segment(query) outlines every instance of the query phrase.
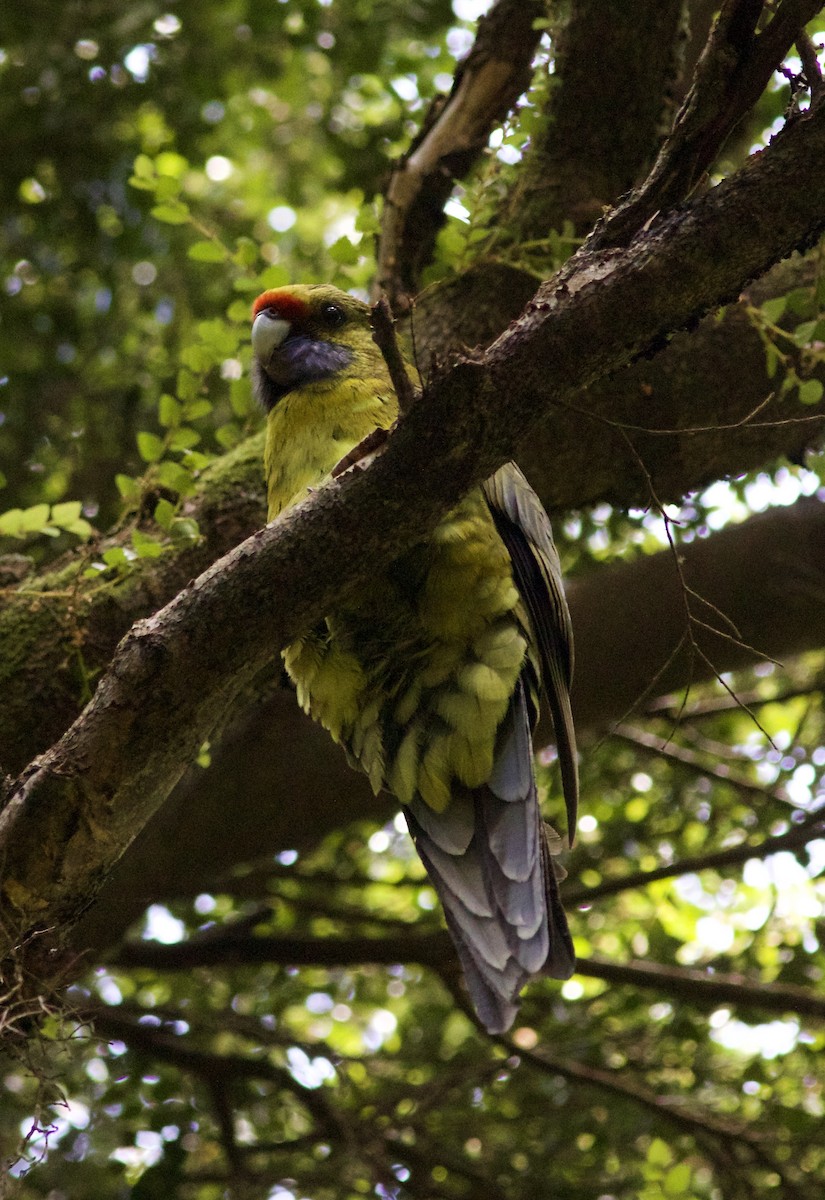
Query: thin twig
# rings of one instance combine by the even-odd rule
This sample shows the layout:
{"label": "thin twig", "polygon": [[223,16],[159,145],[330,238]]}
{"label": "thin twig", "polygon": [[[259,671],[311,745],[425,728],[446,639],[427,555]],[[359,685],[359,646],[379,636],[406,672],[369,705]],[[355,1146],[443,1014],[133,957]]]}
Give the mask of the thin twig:
{"label": "thin twig", "polygon": [[371,321],[374,341],[384,357],[398,401],[401,414],[408,413],[416,399],[416,391],[409,377],[397,340],[394,321],[387,298],[383,295],[371,309]]}
{"label": "thin twig", "polygon": [[669,966],[653,962],[614,963],[598,958],[578,957],[576,973],[614,984],[654,989],[703,1008],[714,1008],[725,1004],[783,1014],[791,1013],[807,1016],[821,1021],[825,1020],[825,998],[812,989],[777,983],[755,983],[739,973],[707,973],[701,970]]}
{"label": "thin twig", "polygon": [[783,834],[771,836],[756,843],[745,842],[730,848],[682,858],[671,864],[645,871],[639,871],[589,887],[580,885],[564,889],[564,900],[569,905],[590,905],[596,900],[628,890],[646,887],[657,881],[741,864],[751,859],[764,859],[782,850],[796,850],[825,834],[825,815],[820,811],[812,814]]}

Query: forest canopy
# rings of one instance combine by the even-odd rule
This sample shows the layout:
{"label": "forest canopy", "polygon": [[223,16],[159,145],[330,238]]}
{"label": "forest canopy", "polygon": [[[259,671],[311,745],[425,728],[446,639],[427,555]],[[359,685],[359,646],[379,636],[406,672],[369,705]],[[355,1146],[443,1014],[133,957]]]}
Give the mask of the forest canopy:
{"label": "forest canopy", "polygon": [[[0,58],[2,304],[0,339],[0,1194],[53,1200],[455,1198],[804,1198],[825,1187],[823,1040],[825,496],[822,449],[825,379],[825,15],[812,0],[492,0],[199,0],[49,4],[39,0],[4,13]],[[475,1021],[437,904],[400,817],[299,710],[278,652],[382,564],[422,538],[461,495],[512,457],[523,467],[551,515],[567,583],[577,651],[573,703],[581,750],[582,814],[562,889],[579,960],[573,979],[532,983],[511,1033],[488,1037]],[[261,422],[249,384],[251,300],[267,287],[322,281],[391,306],[425,384],[381,455],[265,529]],[[547,819],[562,808],[556,753],[542,724],[537,761]]]}

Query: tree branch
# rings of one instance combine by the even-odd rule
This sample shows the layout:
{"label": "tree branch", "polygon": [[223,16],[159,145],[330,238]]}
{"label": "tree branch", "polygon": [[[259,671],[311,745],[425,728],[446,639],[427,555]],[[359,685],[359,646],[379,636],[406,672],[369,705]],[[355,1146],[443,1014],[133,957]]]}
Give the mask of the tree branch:
{"label": "tree branch", "polygon": [[800,1200],[805,1200],[804,1194],[788,1176],[787,1169],[781,1169],[764,1148],[764,1138],[757,1132],[748,1128],[741,1122],[720,1117],[706,1110],[686,1106],[680,1097],[661,1096],[624,1074],[577,1061],[549,1055],[544,1051],[520,1049],[510,1038],[501,1037],[494,1039],[501,1045],[542,1072],[563,1077],[573,1082],[582,1083],[625,1098],[647,1110],[657,1119],[673,1126],[678,1132],[702,1139],[703,1135],[710,1135],[715,1141],[740,1143],[756,1159],[769,1165],[781,1179],[788,1195]]}
{"label": "tree branch", "polygon": [[458,68],[450,95],[435,100],[413,145],[394,168],[387,187],[377,258],[376,294],[385,293],[396,312],[407,307],[408,297],[418,291],[418,275],[431,256],[436,236],[444,221],[443,208],[455,180],[466,173],[484,148],[495,124],[503,119],[529,84],[532,60],[541,32],[533,27],[546,10],[541,0],[498,0],[480,21],[474,46]]}
{"label": "tree branch", "polygon": [[[71,940],[77,953],[111,947],[153,899],[192,896],[214,887],[217,877],[230,892],[232,868],[289,847],[303,850],[340,825],[342,819],[385,821],[392,812],[384,796],[374,797],[363,774],[352,770],[324,731],[300,711],[291,692],[277,687],[268,698],[242,696],[235,719],[212,746],[210,768],[193,767],[116,867]],[[711,537],[680,547],[683,571],[692,586],[724,610],[756,646],[779,658],[822,644],[821,598],[825,587],[825,505],[807,499],[790,507],[769,511]],[[608,566],[567,583],[578,655],[572,702],[579,731],[615,721],[637,703],[684,631],[684,607],[670,551]],[[732,643],[703,643],[716,668],[725,671],[751,664],[752,659]],[[688,678],[689,662],[685,655],[659,677],[659,687],[671,693]],[[694,682],[709,675],[706,663],[695,663]],[[747,857],[762,853],[756,845],[736,848]],[[660,868],[662,877],[678,873],[678,866]],[[235,819],[227,824],[224,814],[231,809]]]}
{"label": "tree branch", "polygon": [[[706,482],[763,465],[783,455],[796,462],[821,434],[822,421],[812,421],[792,390],[774,399],[756,423],[740,421],[777,388],[777,380],[768,378],[765,350],[743,304],[729,307],[721,321],[711,316],[692,335],[677,335],[663,352],[592,386],[571,405],[552,408],[516,456],[549,510],[575,508],[607,500],[621,507],[647,504],[646,480],[630,458],[621,426],[676,430],[664,437],[634,432],[630,435],[641,459],[655,467],[655,489],[664,500],[675,500]],[[107,665],[117,643],[133,622],[167,602],[200,571],[263,523],[265,516],[259,434],[205,470],[196,493],[185,502],[185,514],[197,519],[204,540],[186,551],[169,545],[160,558],[138,560],[123,579],[104,584],[82,577],[89,556],[128,540],[131,531],[120,532],[96,547],[79,549],[69,564],[60,564],[4,593],[0,612],[0,765],[14,775],[59,737],[78,714],[83,702],[83,677],[95,678]],[[491,287],[495,310],[489,310],[490,293],[459,292],[455,305],[416,308],[416,328],[419,351],[433,338],[437,350],[446,332],[491,337],[515,313],[502,313],[501,302],[514,297],[500,279],[475,272],[471,277]],[[746,295],[753,305],[796,288],[814,288],[816,263],[796,258],[776,268]],[[467,324],[486,311],[493,325],[474,331]],[[525,304],[536,287],[532,279],[522,297]],[[701,425],[705,433],[684,432]],[[577,687],[586,681],[578,669]]]}
{"label": "tree branch", "polygon": [[[388,545],[398,554],[433,528],[444,510],[513,455],[541,417],[549,394],[566,403],[582,387],[659,345],[668,333],[697,319],[793,248],[810,244],[825,224],[819,199],[825,156],[825,105],[818,105],[797,120],[729,180],[634,241],[626,252],[575,255],[556,281],[543,285],[522,318],[481,356],[461,360],[416,404],[368,471],[332,483],[215,564],[152,618],[136,625],[120,646],[93,699],[64,737],[20,777],[0,817],[0,845],[4,866],[2,921],[6,932],[73,921],[136,833],[156,811],[232,700],[286,643],[348,595],[386,559]],[[235,631],[230,647],[213,635],[226,622]],[[790,192],[784,183],[792,170],[796,186]]]}
{"label": "tree branch", "polygon": [[825,999],[813,989],[778,983],[754,983],[741,974],[716,972],[709,974],[704,971],[649,962],[633,961],[621,964],[606,961],[600,958],[585,957],[577,959],[577,972],[582,975],[601,979],[608,983],[635,988],[646,988],[660,991],[680,1001],[702,1008],[710,1009],[729,1004],[741,1009],[782,1014],[793,1013],[820,1021],[825,1020]]}
{"label": "tree branch", "polygon": [[569,4],[552,6],[553,75],[543,106],[543,120],[532,136],[511,191],[505,198],[496,219],[496,233],[517,246],[527,240],[546,238],[549,230],[560,230],[570,221],[577,236],[586,235],[605,209],[644,177],[673,118],[673,94],[679,87],[684,47],[682,0],[643,0],[611,5],[609,10],[610,36],[605,36],[606,9],[603,0],[574,0]]}
{"label": "tree branch", "polygon": [[[412,930],[394,937],[330,936],[257,936],[227,927],[208,936],[170,945],[139,941],[128,942],[110,959],[110,967],[159,971],[189,971],[200,968],[263,965],[343,967],[359,964],[393,965],[410,962],[435,969],[443,976],[458,977],[455,949],[446,930],[418,933]],[[808,988],[788,984],[755,982],[738,973],[711,972],[650,962],[614,963],[601,958],[578,957],[577,974],[620,985],[656,990],[701,1008],[712,1008],[727,1004],[747,1010],[784,1014],[791,1013],[825,1021],[825,998]]]}
{"label": "tree branch", "polygon": [[713,870],[739,865],[751,859],[764,859],[783,850],[798,850],[809,842],[822,836],[825,831],[825,815],[812,814],[783,834],[770,837],[755,843],[746,842],[739,845],[694,856],[684,857],[675,862],[651,870],[635,872],[617,879],[608,879],[593,887],[571,886],[564,891],[567,904],[590,904],[603,897],[646,886],[661,879],[679,877],[709,869]]}

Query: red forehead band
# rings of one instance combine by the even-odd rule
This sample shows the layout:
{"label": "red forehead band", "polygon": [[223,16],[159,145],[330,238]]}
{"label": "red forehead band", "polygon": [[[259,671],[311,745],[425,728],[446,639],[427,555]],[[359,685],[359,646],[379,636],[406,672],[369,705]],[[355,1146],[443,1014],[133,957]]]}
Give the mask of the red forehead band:
{"label": "red forehead band", "polygon": [[264,309],[274,309],[280,317],[290,322],[306,318],[308,307],[305,301],[296,297],[288,288],[269,290],[258,296],[254,302],[252,312],[253,319]]}

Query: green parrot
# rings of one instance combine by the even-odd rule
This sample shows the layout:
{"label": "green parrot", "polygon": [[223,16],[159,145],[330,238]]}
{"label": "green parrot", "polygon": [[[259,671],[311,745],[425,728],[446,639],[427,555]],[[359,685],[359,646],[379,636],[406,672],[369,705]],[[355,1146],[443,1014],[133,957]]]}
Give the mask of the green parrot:
{"label": "green parrot", "polygon": [[[478,1017],[491,1033],[510,1028],[523,984],[538,973],[568,979],[576,961],[558,890],[560,837],[542,823],[537,797],[531,739],[543,686],[553,718],[571,837],[575,827],[578,787],[575,741],[569,699],[572,665],[570,620],[549,521],[535,494],[515,464],[507,464],[450,510],[427,541],[410,549],[283,653],[302,708],[324,726],[368,777],[375,792],[385,788],[401,805],[418,852],[441,901]],[[267,414],[265,462],[269,520],[304,498],[373,430],[390,428],[399,408],[384,358],[372,339],[369,307],[333,286],[295,286],[263,292],[253,306],[253,386]]]}

